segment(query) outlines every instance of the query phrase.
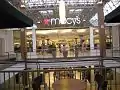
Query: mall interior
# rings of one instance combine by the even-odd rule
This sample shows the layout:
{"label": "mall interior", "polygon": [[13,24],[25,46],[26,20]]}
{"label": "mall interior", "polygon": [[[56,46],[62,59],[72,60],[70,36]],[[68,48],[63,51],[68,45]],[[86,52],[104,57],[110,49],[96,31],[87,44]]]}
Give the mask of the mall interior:
{"label": "mall interior", "polygon": [[0,90],[120,90],[120,0],[0,0]]}

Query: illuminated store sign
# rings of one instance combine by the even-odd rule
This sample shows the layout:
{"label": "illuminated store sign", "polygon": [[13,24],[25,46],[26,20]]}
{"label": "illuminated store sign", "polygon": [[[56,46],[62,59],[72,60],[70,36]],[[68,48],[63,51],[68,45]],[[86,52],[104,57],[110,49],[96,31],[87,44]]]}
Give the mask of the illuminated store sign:
{"label": "illuminated store sign", "polygon": [[[53,18],[49,19],[44,19],[43,21],[44,25],[52,25],[61,24],[60,19],[61,18]],[[80,18],[76,16],[76,18],[66,18],[65,23],[66,24],[70,25],[71,24],[75,25],[76,24],[80,24],[81,23]]]}

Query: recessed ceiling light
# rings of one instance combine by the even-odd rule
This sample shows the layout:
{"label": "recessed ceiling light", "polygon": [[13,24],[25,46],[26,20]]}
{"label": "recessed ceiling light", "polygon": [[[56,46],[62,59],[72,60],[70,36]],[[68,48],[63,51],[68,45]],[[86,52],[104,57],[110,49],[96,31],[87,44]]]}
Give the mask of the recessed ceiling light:
{"label": "recessed ceiling light", "polygon": [[82,21],[87,21],[85,19]]}
{"label": "recessed ceiling light", "polygon": [[40,21],[36,22],[39,23],[40,23]]}
{"label": "recessed ceiling light", "polygon": [[26,5],[21,5],[21,8],[24,8],[25,6]]}

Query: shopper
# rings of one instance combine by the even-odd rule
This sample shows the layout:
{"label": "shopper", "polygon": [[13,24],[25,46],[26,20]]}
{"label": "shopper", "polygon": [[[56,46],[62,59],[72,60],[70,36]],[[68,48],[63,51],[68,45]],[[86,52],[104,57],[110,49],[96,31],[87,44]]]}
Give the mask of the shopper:
{"label": "shopper", "polygon": [[86,51],[86,47],[85,40],[83,40],[82,43],[82,52],[84,53]]}
{"label": "shopper", "polygon": [[97,83],[97,90],[103,90],[103,86],[104,80],[103,76],[97,71],[95,75],[95,80]]}
{"label": "shopper", "polygon": [[75,57],[78,57],[79,51],[78,45],[75,45]]}
{"label": "shopper", "polygon": [[64,44],[62,48],[63,56],[65,58],[67,58],[68,54],[68,51],[66,46]]}
{"label": "shopper", "polygon": [[104,80],[102,87],[102,90],[107,90],[107,87],[108,81]]}
{"label": "shopper", "polygon": [[91,67],[89,65],[89,67],[86,71],[86,78],[89,82],[90,84],[91,82]]}
{"label": "shopper", "polygon": [[52,43],[51,50],[52,50],[52,54],[53,58],[56,58],[56,47],[55,43]]}
{"label": "shopper", "polygon": [[35,78],[34,79],[32,85],[33,90],[40,90],[40,86],[43,82],[43,76],[44,75],[40,74],[41,75]]}
{"label": "shopper", "polygon": [[87,81],[86,78],[86,67],[85,66],[81,66],[81,68],[83,68],[81,72],[82,72],[82,80]]}

